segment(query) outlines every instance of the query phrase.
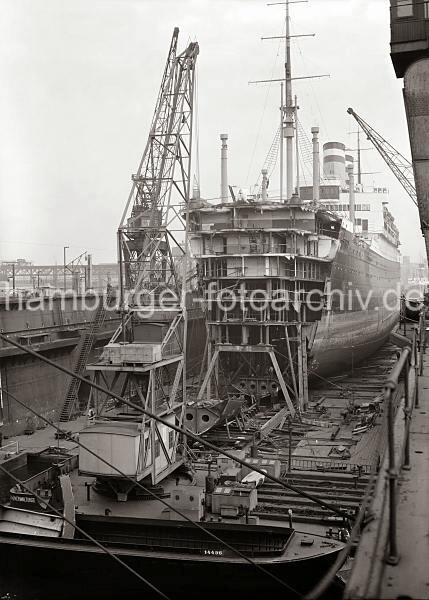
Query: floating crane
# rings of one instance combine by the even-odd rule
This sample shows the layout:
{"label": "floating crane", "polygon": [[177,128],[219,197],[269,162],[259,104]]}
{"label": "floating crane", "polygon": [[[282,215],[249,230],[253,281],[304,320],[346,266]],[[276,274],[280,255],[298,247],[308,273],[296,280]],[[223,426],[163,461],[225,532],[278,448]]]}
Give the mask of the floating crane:
{"label": "floating crane", "polygon": [[[120,273],[120,305],[121,323],[98,362],[87,367],[95,382],[103,385],[175,425],[182,425],[185,412],[186,360],[186,293],[187,219],[182,216],[186,211],[191,192],[191,160],[195,67],[199,49],[197,43],[191,43],[183,53],[177,54],[178,28],[173,34],[147,143],[136,174],[132,175],[132,185],[118,231],[118,249]],[[179,439],[176,432],[165,425],[117,405],[109,395],[91,392],[87,409],[94,424],[82,432],[88,446],[96,448],[106,457],[113,447],[121,448],[121,460],[125,461],[136,481],[149,477],[154,486],[183,462],[183,453],[178,451]],[[89,454],[80,458],[83,471],[96,476],[99,481],[117,494],[118,499],[125,499],[131,491],[129,483],[104,471],[102,464],[94,464]],[[184,252],[181,278],[177,272],[172,250],[175,245]],[[175,236],[179,229],[184,235],[184,241],[178,242]]]}
{"label": "floating crane", "polygon": [[413,201],[416,206],[418,206],[412,163],[406,158],[388,142],[354,111],[352,108],[348,108],[347,112],[354,117],[358,124],[366,134],[369,141],[371,141],[391,170]]}

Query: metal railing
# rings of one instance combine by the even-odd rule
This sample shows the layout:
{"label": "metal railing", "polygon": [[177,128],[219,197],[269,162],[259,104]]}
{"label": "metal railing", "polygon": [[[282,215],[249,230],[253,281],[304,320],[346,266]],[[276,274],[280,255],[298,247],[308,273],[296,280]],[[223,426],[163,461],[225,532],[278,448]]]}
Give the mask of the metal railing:
{"label": "metal railing", "polygon": [[225,247],[213,246],[209,246],[205,247],[201,255],[217,255],[221,256],[226,255],[257,254],[294,254],[293,248],[284,244],[274,244],[270,245],[269,243],[248,243],[246,244],[229,244]]}
{"label": "metal railing", "polygon": [[[400,470],[410,470],[410,423],[414,407],[419,407],[418,384],[418,378],[423,372],[423,359],[426,347],[425,308],[420,312],[419,325],[413,329],[411,347],[404,348],[385,382],[384,391],[385,406],[387,407],[388,435],[388,488],[389,496],[388,500],[389,514],[388,539],[388,551],[386,562],[393,565],[397,564],[399,560],[397,537],[397,485]],[[395,449],[395,398],[401,376],[404,380],[404,427],[403,431],[404,441],[402,451],[397,461]],[[410,370],[414,370],[414,385],[410,386]]]}
{"label": "metal railing", "polygon": [[[338,461],[314,459],[298,458],[292,458],[290,470],[288,467],[289,474],[294,470],[321,471],[351,473],[360,475],[365,474],[370,474],[374,467],[370,464],[363,464],[351,463],[347,461]],[[283,463],[288,464],[287,460]]]}
{"label": "metal railing", "polygon": [[[410,422],[413,408],[418,406],[418,379],[425,347],[425,314],[422,313],[418,327],[413,328],[411,346],[404,349],[386,380],[384,390],[386,407],[388,412],[386,421],[388,437],[388,452],[383,461],[383,471],[379,472],[377,479],[373,471],[365,496],[347,544],[339,554],[335,562],[315,588],[305,596],[303,600],[315,600],[324,594],[340,569],[345,563],[352,550],[358,546],[358,540],[367,532],[368,538],[363,539],[363,551],[359,555],[360,547],[355,557],[353,568],[346,587],[345,598],[353,598],[376,597],[372,578],[379,582],[379,578],[374,574],[377,568],[378,557],[385,556],[384,547],[389,543],[387,558],[381,558],[390,564],[398,564],[399,558],[396,532],[397,484],[397,468],[409,468],[410,459],[409,444]],[[399,446],[400,462],[395,459],[395,420],[400,376],[405,374],[404,393],[404,443]],[[389,522],[383,527],[385,498],[386,491],[390,492],[386,504],[388,511]],[[379,523],[366,530],[367,523],[374,521]],[[386,471],[388,475],[387,488],[384,477]],[[379,574],[384,571],[380,564],[378,570]],[[396,418],[396,432],[398,435],[398,421]],[[378,503],[374,507],[374,500]]]}
{"label": "metal railing", "polygon": [[19,441],[13,441],[8,443],[0,446],[0,458],[4,459],[5,458],[14,455],[19,454],[20,449],[19,446]]}

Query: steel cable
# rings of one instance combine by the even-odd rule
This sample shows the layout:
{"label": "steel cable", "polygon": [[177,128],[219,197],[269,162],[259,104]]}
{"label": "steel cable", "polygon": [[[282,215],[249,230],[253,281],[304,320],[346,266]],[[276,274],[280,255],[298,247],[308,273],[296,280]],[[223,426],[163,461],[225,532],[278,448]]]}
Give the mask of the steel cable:
{"label": "steel cable", "polygon": [[[77,445],[114,470],[123,478],[130,481],[143,491],[148,494],[197,528],[201,530],[210,537],[245,560],[260,571],[291,591],[295,593],[300,597],[299,592],[271,573],[259,565],[254,561],[226,542],[205,528],[198,522],[193,520],[178,509],[174,507],[164,499],[158,496],[152,491],[126,474],[117,467],[90,449],[79,441],[72,438],[72,436],[66,436]],[[60,427],[21,401],[13,394],[4,389],[3,392],[10,396],[12,399],[59,432],[66,433]]]}

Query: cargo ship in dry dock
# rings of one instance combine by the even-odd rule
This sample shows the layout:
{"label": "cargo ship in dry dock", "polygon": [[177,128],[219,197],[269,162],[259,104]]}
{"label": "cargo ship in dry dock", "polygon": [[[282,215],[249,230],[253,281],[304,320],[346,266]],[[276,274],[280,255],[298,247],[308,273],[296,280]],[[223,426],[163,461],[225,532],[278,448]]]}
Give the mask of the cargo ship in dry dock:
{"label": "cargo ship in dry dock", "polygon": [[[212,454],[199,452],[207,443],[205,431],[234,417],[235,409],[247,403],[274,411],[275,425],[307,409],[309,375],[344,370],[379,347],[396,323],[398,308],[385,306],[383,296],[399,279],[398,232],[387,208],[385,190],[368,191],[354,181],[352,161],[341,144],[325,143],[321,183],[317,128],[313,129],[313,186],[292,188],[294,119],[296,111],[292,105],[290,59],[286,62],[286,102],[281,108],[281,145],[286,138],[287,185],[277,198],[269,195],[266,170],[257,194],[231,193],[227,179],[226,135],[222,136],[222,199],[217,206],[191,196],[191,152],[195,65],[199,46],[192,42],[182,54],[177,53],[178,30],[174,31],[149,137],[118,231],[120,324],[97,362],[85,367],[91,376],[88,419],[77,440],[78,450],[52,449],[24,457],[47,467],[14,483],[0,510],[0,559],[4,568],[32,581],[54,577],[67,581],[78,573],[83,586],[79,598],[165,596],[175,598],[218,598],[227,588],[230,595],[246,599],[283,593],[289,598],[299,597],[313,587],[334,562],[342,548],[349,515],[317,498],[317,491],[306,497],[343,516],[338,531],[313,522],[298,525],[291,517],[277,521],[260,512],[259,487],[265,479],[287,486],[280,472],[280,460],[259,457],[257,438],[228,452],[219,443]],[[207,320],[207,340],[199,383],[191,382],[189,351],[205,338],[191,339],[190,318],[195,296],[188,287],[192,260],[197,264],[197,279]],[[173,246],[183,246],[184,258],[180,274],[173,259]],[[174,228],[182,215],[184,224],[184,244],[178,244]],[[19,468],[22,455],[10,458]],[[148,592],[142,577],[153,586]],[[219,300],[228,295],[227,306]]]}
{"label": "cargo ship in dry dock", "polygon": [[[198,444],[209,444],[193,430],[192,408],[187,405],[192,392],[187,350],[197,343],[190,336],[189,323],[193,294],[188,288],[190,212],[185,210],[184,263],[179,274],[171,253],[176,237],[170,225],[190,202],[192,127],[195,65],[199,45],[192,42],[184,52],[177,53],[178,30],[174,30],[147,146],[137,172],[132,178],[132,188],[118,231],[120,278],[120,324],[97,362],[85,366],[91,376],[88,421],[75,440],[79,449],[50,448],[40,454],[12,456],[0,464],[11,475],[9,500],[2,503],[0,518],[0,558],[5,573],[17,573],[45,598],[50,597],[42,582],[72,580],[77,576],[81,585],[78,593],[71,585],[70,597],[88,598],[160,596],[175,598],[217,598],[226,590],[237,598],[256,598],[268,594],[287,593],[288,598],[298,597],[315,585],[344,547],[339,530],[327,533],[324,526],[311,524],[303,529],[295,527],[291,516],[281,522],[258,517],[258,486],[264,478],[280,482],[280,461],[257,458],[257,439],[250,459],[249,446],[228,454],[225,449],[215,447],[213,455],[198,456]],[[280,394],[272,392],[273,405],[282,419],[286,410]],[[1,337],[22,350],[20,342]],[[68,592],[63,584],[60,595],[65,598]],[[28,468],[25,476],[19,468]],[[348,514],[342,513],[342,525]],[[74,379],[83,380],[79,372]]]}
{"label": "cargo ship in dry dock", "polygon": [[[254,193],[228,185],[227,134],[221,134],[221,197],[217,205],[199,198],[193,200],[189,209],[189,237],[193,255],[196,260],[199,284],[206,301],[208,336],[206,353],[207,371],[197,399],[210,401],[212,389],[221,390],[222,397],[256,393],[264,395],[279,391],[291,411],[305,409],[308,401],[308,379],[345,372],[381,347],[398,321],[400,272],[399,233],[388,207],[388,189],[363,185],[359,150],[358,155],[358,177],[356,182],[354,161],[343,143],[329,141],[323,145],[323,162],[320,158],[318,127],[312,127],[312,185],[300,186],[298,132],[300,127],[297,100],[293,101],[289,19],[289,3],[286,1],[286,52],[285,77],[282,83],[279,142],[275,153],[272,146]],[[273,171],[272,156],[280,154],[280,193],[272,193],[273,181],[268,179]]]}
{"label": "cargo ship in dry dock", "polygon": [[[290,373],[286,383],[291,386],[301,378],[299,371],[307,361],[309,373],[323,376],[348,370],[383,344],[396,324],[399,308],[395,299],[400,273],[398,232],[387,206],[387,189],[368,189],[355,184],[351,169],[346,173],[346,160],[344,144],[326,143],[323,164],[326,181],[320,186],[318,173],[313,187],[300,187],[300,194],[285,202],[268,195],[266,175],[263,176],[261,193],[251,196],[240,195],[232,200],[226,191],[222,202],[216,205],[196,200],[190,208],[190,235],[193,253],[197,261],[200,284],[207,294],[210,353],[209,375],[216,366],[218,372],[237,373],[235,383],[245,389],[242,379],[244,372],[261,377],[278,370]],[[318,150],[317,134],[313,132],[316,157]]]}

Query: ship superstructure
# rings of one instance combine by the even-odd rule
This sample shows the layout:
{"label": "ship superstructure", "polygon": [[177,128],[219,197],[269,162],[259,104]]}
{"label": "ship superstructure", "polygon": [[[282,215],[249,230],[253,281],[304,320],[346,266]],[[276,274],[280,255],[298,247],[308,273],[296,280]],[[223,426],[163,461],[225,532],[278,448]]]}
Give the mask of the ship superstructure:
{"label": "ship superstructure", "polygon": [[[198,266],[198,275],[206,298],[209,335],[208,367],[199,398],[228,392],[233,388],[244,393],[261,395],[278,391],[293,415],[295,408],[304,409],[307,403],[307,376],[315,373],[320,375],[351,367],[382,344],[397,320],[398,308],[387,293],[395,291],[399,278],[399,233],[388,207],[388,194],[385,188],[367,188],[354,181],[352,156],[346,156],[344,144],[332,142],[324,145],[323,179],[321,184],[318,172],[312,186],[302,188],[286,202],[268,196],[266,175],[263,171],[260,194],[244,196],[243,192],[216,205],[199,200],[190,207],[190,241]],[[313,129],[316,160],[318,165],[318,131]],[[222,176],[227,172],[223,165]]]}
{"label": "ship superstructure", "polygon": [[349,368],[382,345],[397,321],[400,306],[388,296],[395,293],[400,278],[399,233],[388,207],[388,197],[386,188],[366,188],[361,181],[360,148],[358,154],[358,182],[354,176],[354,157],[346,153],[345,145],[336,141],[324,143],[322,165],[320,160],[319,127],[312,127],[312,186],[300,186],[297,101],[292,92],[289,1],[285,3],[285,36],[276,36],[285,40],[285,78],[269,80],[281,83],[279,154],[280,191],[271,195],[268,169],[262,169],[257,192],[248,194],[240,188],[238,193],[228,185],[227,134],[221,134],[221,200],[217,205],[197,199],[190,207],[190,240],[193,253],[197,261],[199,282],[205,299],[208,328],[207,371],[197,400],[251,396],[259,398],[269,395],[283,403],[290,415],[306,409],[308,401],[308,380],[311,375],[322,376]]}

